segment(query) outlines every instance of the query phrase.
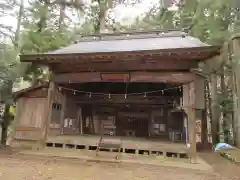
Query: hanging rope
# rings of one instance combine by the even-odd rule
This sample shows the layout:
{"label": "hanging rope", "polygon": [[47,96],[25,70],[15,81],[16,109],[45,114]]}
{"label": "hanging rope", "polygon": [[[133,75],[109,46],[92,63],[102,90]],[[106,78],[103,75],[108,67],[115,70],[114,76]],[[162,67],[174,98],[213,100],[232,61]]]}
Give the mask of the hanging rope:
{"label": "hanging rope", "polygon": [[60,91],[64,90],[73,92],[74,95],[78,94],[77,93],[93,95],[104,95],[102,96],[121,95],[125,96],[132,95],[145,95],[154,93],[161,92],[162,95],[164,95],[164,92],[172,90],[179,89],[181,90],[181,86],[174,87],[170,88],[161,89],[152,91],[139,92],[133,93],[127,93],[127,83],[126,86],[126,93],[122,94],[116,93],[105,93],[97,92],[83,91],[75,89],[63,87],[59,87],[59,91]]}

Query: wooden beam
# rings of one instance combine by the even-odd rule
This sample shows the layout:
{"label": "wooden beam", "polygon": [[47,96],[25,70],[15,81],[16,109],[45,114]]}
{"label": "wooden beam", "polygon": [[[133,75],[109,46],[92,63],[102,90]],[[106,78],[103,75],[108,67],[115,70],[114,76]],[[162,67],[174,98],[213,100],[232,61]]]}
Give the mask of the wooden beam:
{"label": "wooden beam", "polygon": [[118,61],[100,62],[93,62],[89,61],[85,63],[72,63],[62,64],[60,63],[56,64],[52,64],[50,65],[50,69],[55,73],[79,72],[96,71],[94,72],[103,71],[108,71],[112,72],[117,71],[137,71],[158,70],[162,70],[166,71],[177,70],[182,70],[180,71],[188,70],[191,68],[197,68],[197,62],[195,61],[174,59],[176,60],[166,58],[162,59],[144,59],[144,61],[141,57],[140,60],[129,61],[127,60]]}
{"label": "wooden beam", "polygon": [[131,78],[130,82],[150,82],[157,83],[161,82],[168,83],[184,83],[192,81],[197,77],[194,74],[186,72],[149,72],[134,72],[131,74]]}
{"label": "wooden beam", "polygon": [[[196,77],[194,74],[187,72],[137,72],[132,72],[130,75],[130,81],[128,82],[139,82],[146,83],[150,82],[155,83],[185,83],[189,82],[194,81]],[[53,81],[56,83],[79,83],[98,82],[110,82],[101,78],[101,73],[99,72],[84,72],[82,73],[72,73],[54,74],[53,77]],[[121,82],[119,79],[117,82]],[[126,81],[121,81],[124,82]]]}
{"label": "wooden beam", "polygon": [[17,126],[15,130],[18,131],[40,131],[41,129],[40,128],[32,127],[18,126],[18,128]]}

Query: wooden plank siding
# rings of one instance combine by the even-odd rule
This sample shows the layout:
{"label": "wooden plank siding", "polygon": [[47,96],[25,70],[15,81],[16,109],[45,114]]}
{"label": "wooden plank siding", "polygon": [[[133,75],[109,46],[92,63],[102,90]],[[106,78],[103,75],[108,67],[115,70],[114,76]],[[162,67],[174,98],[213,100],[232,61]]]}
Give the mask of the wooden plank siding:
{"label": "wooden plank siding", "polygon": [[65,134],[78,134],[80,131],[80,126],[78,118],[78,114],[79,108],[74,100],[75,99],[67,98],[66,99],[66,105],[64,105],[68,108],[65,108],[63,124],[62,125],[62,133]]}
{"label": "wooden plank siding", "polygon": [[[46,115],[47,111],[51,108],[54,103],[62,105],[64,100],[64,95],[60,91],[56,90],[53,94],[53,100],[48,108],[47,97],[47,93],[46,88],[41,88],[39,89],[35,89],[25,93],[21,96],[17,98],[17,110],[15,120],[16,121],[14,138],[17,140],[39,140],[43,139],[45,130],[46,122],[47,122]],[[47,130],[47,135],[59,135],[61,131],[61,114],[57,120],[55,115],[51,114],[49,127]],[[63,113],[60,109],[59,114]]]}
{"label": "wooden plank siding", "polygon": [[44,110],[46,103],[46,98],[29,98],[23,97],[18,99],[17,106],[17,113],[16,115],[17,119],[14,119],[17,121],[15,129],[15,139],[20,140],[39,140],[42,138],[42,134],[41,129],[44,125],[45,120],[44,115]]}
{"label": "wooden plank siding", "polygon": [[[44,88],[36,89],[26,92],[17,98],[17,110],[15,120],[15,125],[14,140],[20,140],[26,141],[24,140],[40,141],[44,144],[45,140],[45,136],[54,135],[60,135],[63,130],[64,123],[64,119],[69,118],[76,119],[78,118],[77,113],[77,107],[74,103],[74,101],[65,97],[67,96],[60,91],[55,87],[52,93],[51,101],[48,101],[47,94]],[[61,108],[54,112],[53,105],[60,105]],[[77,131],[79,133],[79,127]],[[65,103],[67,99],[67,104]],[[69,108],[64,108],[67,106]],[[50,110],[52,112],[49,114]],[[79,125],[73,127],[78,127]]]}
{"label": "wooden plank siding", "polygon": [[[59,135],[61,132],[62,124],[63,120],[62,113],[64,113],[65,109],[64,108],[65,95],[57,89],[57,86],[53,94],[51,107],[52,109],[50,124],[48,132],[49,135]],[[55,107],[55,106],[59,106],[60,107]]]}
{"label": "wooden plank siding", "polygon": [[[197,77],[193,74],[189,72],[133,72],[131,73],[130,74],[130,78],[129,82],[133,82],[137,83],[138,82],[142,82],[161,83],[159,82],[166,83],[187,83],[193,81]],[[54,74],[53,77],[53,81],[57,83],[78,83],[97,82],[110,82],[107,80],[105,80],[101,78],[101,73],[99,72],[84,72],[80,73],[72,73]],[[119,79],[118,82],[125,82],[125,80],[120,81]]]}
{"label": "wooden plank siding", "polygon": [[82,63],[78,62],[74,63],[68,62],[72,60],[70,59],[65,63],[54,64],[50,64],[50,69],[55,73],[76,73],[89,71],[102,72],[112,72],[133,71],[145,71],[149,70],[149,71],[153,70],[158,71],[184,71],[194,67],[196,68],[197,66],[197,62],[193,61],[185,60],[177,60],[167,59],[158,60],[160,59],[151,59],[143,61],[144,58],[140,58],[140,60],[136,61],[129,60],[131,61],[129,61],[123,58],[122,57],[123,61],[97,62],[91,62],[87,61],[86,63]]}

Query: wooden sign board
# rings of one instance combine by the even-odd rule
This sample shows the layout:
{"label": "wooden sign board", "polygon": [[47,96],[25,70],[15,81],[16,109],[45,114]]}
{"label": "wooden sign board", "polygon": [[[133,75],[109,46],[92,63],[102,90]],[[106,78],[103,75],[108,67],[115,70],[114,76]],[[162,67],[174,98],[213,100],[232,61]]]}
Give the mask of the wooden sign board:
{"label": "wooden sign board", "polygon": [[130,81],[130,75],[127,73],[102,73],[101,76],[101,80],[107,82],[126,82]]}

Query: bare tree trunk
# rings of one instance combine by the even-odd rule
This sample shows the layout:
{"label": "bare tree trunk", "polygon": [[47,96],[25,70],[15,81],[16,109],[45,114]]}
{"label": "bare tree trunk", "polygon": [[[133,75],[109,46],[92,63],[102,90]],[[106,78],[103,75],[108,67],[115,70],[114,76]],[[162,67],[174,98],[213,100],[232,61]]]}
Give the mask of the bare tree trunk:
{"label": "bare tree trunk", "polygon": [[238,89],[240,88],[238,88],[239,86],[237,82],[236,77],[237,76],[235,72],[233,70],[233,80],[234,78],[233,85],[233,109],[234,107],[233,112],[233,123],[234,139],[234,143],[239,149],[240,145],[240,135],[238,129],[239,115],[240,115],[239,110]]}
{"label": "bare tree trunk", "polygon": [[223,122],[222,126],[224,135],[224,142],[229,143],[230,140],[229,135],[230,135],[229,132],[229,122],[226,110],[228,95],[225,83],[225,71],[224,66],[222,67],[221,78],[220,76],[221,80],[221,88],[222,94],[221,92],[223,100],[222,101],[222,112]]}
{"label": "bare tree trunk", "polygon": [[[12,117],[10,113],[10,109],[11,105],[7,102],[3,102],[5,103],[5,108],[4,112],[3,121],[1,124],[2,129],[1,142],[2,145],[5,146],[7,145],[8,132],[8,128],[11,123],[12,119]],[[19,52],[18,51],[19,42],[20,30],[22,19],[24,11],[24,0],[21,0],[20,6],[19,9],[18,19],[17,24],[17,28],[15,33],[14,42],[13,41],[15,51],[16,51],[15,53]],[[6,93],[10,95],[12,94],[13,82],[12,80],[9,80],[7,84]]]}
{"label": "bare tree trunk", "polygon": [[[98,2],[99,8],[98,18],[97,18],[95,23],[94,24],[94,33],[96,34],[100,34],[105,32],[106,29],[107,31],[106,25],[106,21],[105,23],[106,17],[106,13],[108,9],[113,8],[114,2],[113,4],[113,0],[95,0],[95,2]],[[113,25],[112,30],[115,31],[116,31],[115,27]]]}
{"label": "bare tree trunk", "polygon": [[[236,91],[236,86],[235,75],[233,67],[232,67],[231,71],[229,75],[230,79],[229,86],[231,88],[231,92],[232,106],[232,111],[231,115],[232,119],[231,118],[232,122],[231,120],[232,126],[232,131],[233,135],[232,144],[235,145],[236,143],[236,130],[235,125],[237,112],[237,108],[238,104],[237,106]],[[232,60],[230,56],[230,63],[232,63]],[[230,48],[229,51],[231,51]]]}
{"label": "bare tree trunk", "polygon": [[10,106],[8,103],[5,107],[3,119],[3,121],[1,125],[2,129],[1,136],[1,144],[2,146],[6,146],[7,145],[8,129],[10,123],[12,119],[10,115]]}
{"label": "bare tree trunk", "polygon": [[206,80],[206,85],[205,83],[206,87],[206,91],[207,95],[206,94],[207,98],[207,105],[206,108],[207,106],[209,113],[209,117],[211,121],[212,119],[212,107],[211,109],[212,102],[210,88],[210,81],[208,80]]}
{"label": "bare tree trunk", "polygon": [[96,34],[100,34],[104,28],[105,26],[105,11],[104,6],[103,2],[104,4],[103,0],[96,0],[94,1],[98,2],[99,10],[97,17],[97,19],[95,19],[94,26],[94,33]]}
{"label": "bare tree trunk", "polygon": [[240,56],[240,40],[239,38],[235,38],[232,42],[233,47],[232,48],[233,54],[236,59],[232,62],[233,66],[233,75],[234,79],[233,86],[233,93],[234,115],[234,119],[235,143],[238,148],[240,148],[240,97],[239,99],[240,95],[240,68],[239,64]]}
{"label": "bare tree trunk", "polygon": [[24,12],[24,0],[21,0],[19,10],[17,27],[15,33],[15,35],[14,42],[15,40],[14,44],[15,48],[18,48],[19,44],[20,29],[21,27],[22,19]]}
{"label": "bare tree trunk", "polygon": [[219,120],[220,116],[219,113],[219,109],[216,103],[217,97],[217,77],[214,73],[211,78],[211,100],[212,116],[211,122],[212,138],[212,143],[215,144],[219,142],[220,141],[219,138]]}
{"label": "bare tree trunk", "polygon": [[60,4],[60,8],[59,23],[59,31],[61,32],[63,28],[64,24],[65,10],[66,6],[64,4]]}
{"label": "bare tree trunk", "polygon": [[[1,123],[2,130],[1,135],[1,144],[2,146],[6,146],[7,144],[8,132],[8,128],[11,123],[12,119],[13,119],[11,113],[10,115],[10,110],[11,104],[7,101],[8,99],[7,97],[7,99],[4,103],[5,105],[3,117],[3,121]],[[12,80],[8,80],[7,84],[7,88],[5,90],[6,95],[9,96],[10,96],[12,92],[13,84]]]}
{"label": "bare tree trunk", "polygon": [[[29,68],[32,76],[31,81],[31,86],[34,87],[37,85],[38,85],[39,81],[38,76],[39,75],[38,72],[39,65],[30,64],[32,65]],[[44,29],[46,27],[47,21],[47,17],[46,10],[43,14],[42,12],[38,22],[36,22],[37,30],[37,32],[41,33]],[[49,0],[43,0],[43,5],[44,9],[48,9],[48,8],[50,4]]]}
{"label": "bare tree trunk", "polygon": [[202,110],[202,116],[201,131],[201,141],[203,145],[204,149],[208,143],[208,128],[207,123],[208,125],[207,120],[207,104],[208,106],[207,100],[208,96],[207,95],[208,91],[207,93],[207,87],[206,87],[208,82],[206,81],[208,80],[205,80],[204,93],[205,99],[204,97],[205,101],[205,108],[206,109]]}

